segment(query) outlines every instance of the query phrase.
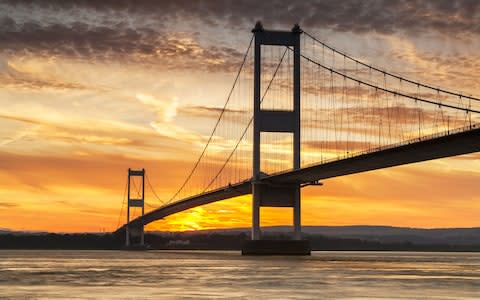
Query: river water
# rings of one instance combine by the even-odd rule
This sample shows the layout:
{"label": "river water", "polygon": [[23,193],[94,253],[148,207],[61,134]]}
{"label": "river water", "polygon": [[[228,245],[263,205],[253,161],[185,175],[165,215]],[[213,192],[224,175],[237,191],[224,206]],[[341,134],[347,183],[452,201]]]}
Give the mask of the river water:
{"label": "river water", "polygon": [[159,251],[137,252],[113,251],[0,251],[0,299],[173,299],[179,298],[196,299],[389,299],[480,299],[480,253],[423,253],[401,252],[314,252],[310,257],[242,257],[239,252],[195,251]]}

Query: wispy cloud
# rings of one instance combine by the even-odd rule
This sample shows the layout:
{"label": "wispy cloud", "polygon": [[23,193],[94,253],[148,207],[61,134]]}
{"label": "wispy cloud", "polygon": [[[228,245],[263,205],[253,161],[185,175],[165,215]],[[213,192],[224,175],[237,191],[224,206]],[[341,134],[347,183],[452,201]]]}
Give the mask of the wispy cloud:
{"label": "wispy cloud", "polygon": [[18,206],[16,203],[8,202],[2,202],[4,201],[0,202],[0,209],[5,208],[12,208]]}
{"label": "wispy cloud", "polygon": [[5,60],[0,57],[0,81],[1,86],[18,90],[25,89],[32,89],[36,90],[43,89],[66,90],[72,90],[70,89],[81,90],[92,89],[96,90],[98,88],[91,87],[78,83],[72,82],[68,82],[54,78],[45,79],[40,77],[40,74],[32,74],[24,72],[15,68],[15,66],[5,59]]}
{"label": "wispy cloud", "polygon": [[135,96],[140,102],[153,108],[159,116],[163,122],[171,122],[177,113],[178,101],[176,98],[170,99],[160,99],[153,96],[139,93]]}

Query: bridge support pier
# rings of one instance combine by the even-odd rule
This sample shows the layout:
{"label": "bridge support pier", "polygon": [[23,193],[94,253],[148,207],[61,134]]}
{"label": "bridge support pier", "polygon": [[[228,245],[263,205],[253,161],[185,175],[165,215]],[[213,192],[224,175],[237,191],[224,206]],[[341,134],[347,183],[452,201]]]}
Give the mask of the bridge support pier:
{"label": "bridge support pier", "polygon": [[301,231],[301,197],[300,186],[296,189],[295,194],[295,196],[293,200],[293,215],[294,233],[294,237],[293,235],[294,240],[301,240],[302,236]]}
{"label": "bridge support pier", "polygon": [[[293,169],[300,169],[300,36],[302,31],[298,25],[294,26],[291,31],[266,31],[259,21],[252,31],[255,37],[254,76],[254,106],[253,129],[253,177],[252,186],[252,240],[247,243],[242,251],[243,254],[280,254],[284,255],[293,254],[301,255],[310,254],[310,249],[308,241],[301,241],[301,218],[300,195],[300,184],[290,184],[274,185],[260,180],[265,174],[260,170],[261,160],[260,156],[261,132],[284,133],[289,133],[293,135]],[[293,104],[293,110],[261,109],[261,57],[262,45],[289,47],[293,50],[293,92],[292,96]],[[292,240],[267,240],[262,237],[260,225],[260,207],[293,207],[293,223],[294,230]]]}
{"label": "bridge support pier", "polygon": [[[252,230],[251,234],[252,240],[257,240],[261,239],[260,214],[260,207],[293,207],[293,225],[294,229],[293,238],[295,240],[301,240],[301,205],[300,186],[291,188],[279,188],[278,190],[274,187],[262,188],[262,185],[258,183],[252,183]],[[290,200],[288,196],[291,196]]]}
{"label": "bridge support pier", "polygon": [[252,240],[259,240],[261,236],[260,221],[260,187],[258,183],[254,182],[252,185],[252,230],[251,234]]}
{"label": "bridge support pier", "polygon": [[[242,250],[242,254],[247,255],[310,255],[310,246],[308,240],[302,240],[301,227],[300,185],[273,185],[266,183],[260,183],[256,182],[252,184],[253,193],[252,220],[252,240],[246,242]],[[293,226],[294,228],[292,238],[288,240],[281,240],[276,238],[272,239],[262,234],[260,224],[260,207],[283,207],[292,208],[293,212]]]}

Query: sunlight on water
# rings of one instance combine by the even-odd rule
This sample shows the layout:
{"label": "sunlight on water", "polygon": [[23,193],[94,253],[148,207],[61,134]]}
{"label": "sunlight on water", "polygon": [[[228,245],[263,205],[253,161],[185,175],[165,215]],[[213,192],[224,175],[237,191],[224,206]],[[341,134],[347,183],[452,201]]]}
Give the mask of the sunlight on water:
{"label": "sunlight on water", "polygon": [[480,253],[412,253],[390,252],[314,252],[311,257],[243,257],[237,252],[189,251],[160,251],[138,252],[106,251],[0,251],[0,299],[15,299],[145,299],[172,298],[285,299],[480,299]]}

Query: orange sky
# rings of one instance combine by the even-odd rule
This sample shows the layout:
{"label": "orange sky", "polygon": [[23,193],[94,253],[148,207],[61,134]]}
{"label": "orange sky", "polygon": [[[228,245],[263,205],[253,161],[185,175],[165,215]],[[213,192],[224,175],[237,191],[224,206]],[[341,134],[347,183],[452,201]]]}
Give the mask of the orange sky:
{"label": "orange sky", "polygon": [[[264,19],[267,27],[287,29],[298,20],[303,28],[354,56],[411,78],[436,84],[478,96],[480,72],[480,33],[467,23],[474,20],[462,6],[446,11],[432,3],[415,11],[424,18],[420,27],[403,22],[411,7],[386,7],[378,12],[379,16],[394,11],[396,15],[378,23],[363,19],[351,24],[348,17],[338,11],[339,19],[320,23],[305,16],[309,2],[292,7],[284,22],[274,21],[270,11],[259,8],[249,15],[248,7],[236,8],[233,2],[218,11],[200,3],[182,6],[169,1],[152,7],[140,3],[136,10],[121,5],[101,6],[52,4],[44,6],[27,2],[15,5],[7,1],[0,5],[0,227],[15,230],[43,230],[63,232],[114,230],[118,225],[124,187],[128,168],[145,168],[159,197],[168,200],[180,185],[200,153],[218,115],[216,108],[222,107],[251,34],[250,30],[256,19]],[[421,227],[480,227],[480,155],[473,154],[326,180],[323,187],[310,187],[302,190],[302,216],[304,225],[344,225],[355,224]],[[250,226],[250,197],[241,197],[193,209],[148,225],[149,230],[185,230]],[[292,224],[292,210],[285,208],[262,208],[262,225]],[[160,205],[149,190],[146,196],[150,206]],[[177,17],[158,18],[167,9]]]}

